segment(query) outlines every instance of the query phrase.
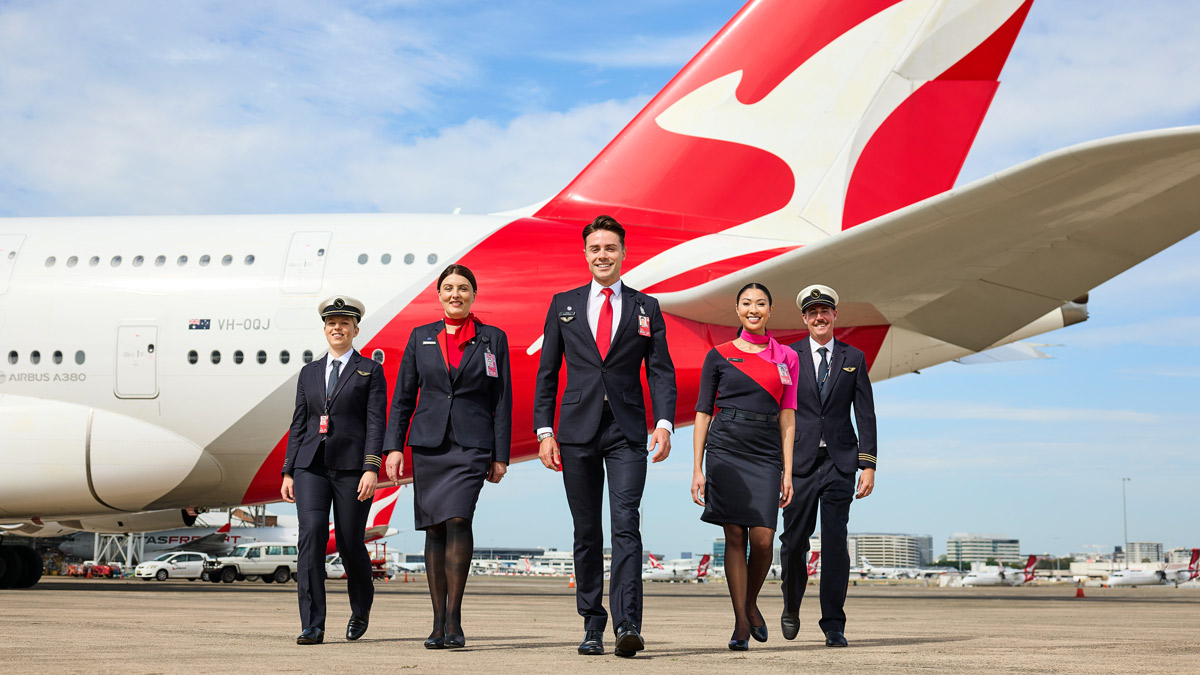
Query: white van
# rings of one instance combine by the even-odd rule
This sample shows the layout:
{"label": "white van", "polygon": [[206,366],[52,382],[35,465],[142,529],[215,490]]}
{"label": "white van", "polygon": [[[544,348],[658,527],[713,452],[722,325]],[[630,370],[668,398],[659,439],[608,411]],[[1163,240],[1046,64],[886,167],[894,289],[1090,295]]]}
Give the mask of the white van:
{"label": "white van", "polygon": [[205,565],[209,580],[213,582],[232,583],[236,580],[243,580],[251,576],[257,576],[267,583],[277,582],[284,583],[290,579],[294,579],[297,572],[297,548],[296,544],[278,543],[253,543],[238,545],[230,555],[208,560]]}

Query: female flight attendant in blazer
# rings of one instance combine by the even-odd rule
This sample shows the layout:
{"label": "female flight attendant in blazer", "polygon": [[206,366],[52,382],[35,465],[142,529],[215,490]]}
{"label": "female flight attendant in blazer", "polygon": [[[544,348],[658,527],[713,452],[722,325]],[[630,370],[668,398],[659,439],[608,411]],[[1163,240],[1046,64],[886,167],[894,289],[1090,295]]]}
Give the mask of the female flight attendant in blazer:
{"label": "female flight attendant in blazer", "polygon": [[384,443],[387,477],[396,482],[404,472],[404,445],[412,447],[415,528],[426,530],[426,568],[434,614],[433,632],[425,642],[426,648],[459,647],[466,645],[461,623],[461,605],[473,550],[471,522],[484,479],[497,484],[504,476],[509,459],[511,432],[511,382],[507,336],[500,329],[480,323],[470,312],[477,290],[476,278],[467,267],[455,264],[444,269],[436,286],[445,315],[443,319],[414,329],[404,350]]}
{"label": "female flight attendant in blazer", "polygon": [[[739,292],[735,309],[743,327],[737,339],[714,347],[707,355],[701,373],[694,437],[693,501],[705,507],[701,520],[723,526],[726,544],[725,569],[736,622],[729,646],[730,650],[747,650],[749,636],[763,643],[768,639],[765,621],[757,606],[757,599],[773,557],[773,542],[780,507],[788,505],[792,496],[791,472],[799,362],[794,350],[778,344],[765,329],[771,310],[771,297],[766,287],[751,282]],[[707,450],[707,477],[703,470]]]}

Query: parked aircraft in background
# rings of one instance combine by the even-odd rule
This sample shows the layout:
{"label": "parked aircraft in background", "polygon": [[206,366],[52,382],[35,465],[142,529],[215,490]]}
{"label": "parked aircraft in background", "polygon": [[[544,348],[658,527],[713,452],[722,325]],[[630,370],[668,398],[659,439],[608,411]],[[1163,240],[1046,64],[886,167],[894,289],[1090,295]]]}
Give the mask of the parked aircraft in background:
{"label": "parked aircraft in background", "polygon": [[708,577],[711,555],[705,554],[698,559],[677,559],[660,563],[652,560],[652,567],[643,570],[642,575],[643,581],[692,581]]}
{"label": "parked aircraft in background", "polygon": [[1169,570],[1165,568],[1156,570],[1125,569],[1112,572],[1103,585],[1108,587],[1182,584],[1200,578],[1200,548],[1193,549],[1189,566],[1185,569]]}
{"label": "parked aircraft in background", "polygon": [[1020,570],[1005,568],[1002,564],[997,570],[984,570],[968,572],[962,579],[962,586],[1015,586],[1033,581],[1034,571],[1038,558],[1034,555],[1030,555],[1024,568]]}
{"label": "parked aircraft in background", "polygon": [[556,575],[561,574],[561,570],[555,568],[555,567],[544,565],[536,565],[531,563],[530,559],[527,557],[522,559],[524,564],[523,573],[534,575]]}
{"label": "parked aircraft in background", "polygon": [[[579,232],[595,216],[607,212],[625,225],[629,243],[624,282],[658,297],[666,325],[679,388],[678,425],[691,423],[704,353],[736,334],[729,299],[748,279],[763,283],[784,300],[817,278],[841,293],[837,337],[865,351],[871,379],[878,381],[999,347],[1085,320],[1089,290],[1200,229],[1200,128],[1170,129],[1086,143],[952,190],[1032,0],[902,0],[877,2],[752,0],[563,191],[540,205],[493,216],[385,214],[105,218],[16,218],[0,220],[0,297],[5,317],[38,316],[38,331],[12,320],[0,324],[0,342],[8,352],[0,394],[0,522],[35,531],[49,520],[90,531],[85,522],[121,523],[99,531],[146,531],[186,526],[186,509],[275,502],[300,364],[323,357],[313,308],[320,297],[349,289],[368,306],[359,340],[363,353],[382,363],[391,388],[410,330],[438,314],[431,285],[447,262],[466,264],[497,291],[476,312],[508,333],[514,388],[513,428],[532,430],[533,385],[550,294],[580,284]],[[39,574],[32,549],[0,548],[0,585],[30,586]],[[781,300],[771,318],[775,337],[789,343],[806,334],[798,306]],[[536,457],[536,440],[528,433],[514,436],[513,462]]]}

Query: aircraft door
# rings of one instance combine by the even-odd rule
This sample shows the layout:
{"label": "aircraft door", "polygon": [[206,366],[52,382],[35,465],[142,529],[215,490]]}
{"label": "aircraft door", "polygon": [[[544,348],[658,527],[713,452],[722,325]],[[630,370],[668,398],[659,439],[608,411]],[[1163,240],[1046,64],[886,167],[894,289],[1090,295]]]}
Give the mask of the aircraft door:
{"label": "aircraft door", "polygon": [[6,293],[17,259],[24,235],[0,235],[0,295]]}
{"label": "aircraft door", "polygon": [[317,294],[321,289],[331,232],[296,232],[292,238],[285,265],[281,288],[283,294]]}
{"label": "aircraft door", "polygon": [[157,350],[157,326],[119,326],[118,330],[117,343],[117,360],[114,392],[118,398],[137,399],[157,397],[158,393],[156,372]]}

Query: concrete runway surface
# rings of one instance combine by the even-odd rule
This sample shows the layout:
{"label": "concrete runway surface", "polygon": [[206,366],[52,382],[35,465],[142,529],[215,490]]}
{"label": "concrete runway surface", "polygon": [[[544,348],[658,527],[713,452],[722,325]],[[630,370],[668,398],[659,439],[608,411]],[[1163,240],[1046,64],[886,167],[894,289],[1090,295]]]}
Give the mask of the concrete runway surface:
{"label": "concrete runway surface", "polygon": [[343,581],[329,581],[330,616],[324,645],[304,647],[293,644],[300,630],[294,584],[279,585],[248,581],[228,585],[185,581],[93,580],[46,577],[34,589],[0,591],[0,645],[4,672],[156,673],[305,672],[435,672],[591,673],[618,672],[691,673],[751,670],[757,673],[943,671],[1077,673],[1196,672],[1200,669],[1200,590],[1159,587],[1128,589],[1085,588],[1087,598],[1077,599],[1074,585],[1007,588],[940,588],[915,585],[858,585],[848,589],[848,649],[826,649],[818,627],[817,587],[811,587],[801,612],[802,632],[794,642],[781,639],[778,617],[783,607],[778,582],[767,582],[760,604],[771,639],[741,654],[726,650],[733,618],[724,584],[646,584],[644,632],[648,649],[633,660],[613,657],[610,625],[604,657],[582,657],[574,653],[583,631],[567,581],[560,578],[471,577],[464,609],[465,649],[433,651],[421,647],[432,622],[424,578],[379,583],[369,631],[357,644],[343,640],[349,612]]}

